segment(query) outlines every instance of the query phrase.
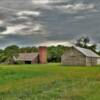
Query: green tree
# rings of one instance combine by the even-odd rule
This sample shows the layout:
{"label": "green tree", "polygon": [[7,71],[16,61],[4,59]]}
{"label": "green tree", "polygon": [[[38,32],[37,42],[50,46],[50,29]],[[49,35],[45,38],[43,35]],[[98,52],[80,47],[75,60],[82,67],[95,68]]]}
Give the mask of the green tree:
{"label": "green tree", "polygon": [[89,42],[90,42],[90,39],[88,37],[84,37],[86,38],[83,38],[83,41],[84,47],[87,47]]}
{"label": "green tree", "polygon": [[82,38],[78,39],[75,45],[83,48],[89,49],[97,53],[96,51],[97,45],[95,44],[90,45],[92,46],[87,45],[91,42],[90,39],[87,37],[80,37]]}
{"label": "green tree", "polygon": [[54,46],[48,47],[48,62],[60,62],[61,61],[61,57],[64,52],[65,52],[65,49],[66,47],[59,45],[58,46]]}
{"label": "green tree", "polygon": [[23,52],[21,53],[26,52],[28,53],[33,52],[38,52],[38,48],[36,47],[23,47],[21,48],[20,48],[19,52]]}
{"label": "green tree", "polygon": [[5,58],[5,62],[8,63],[13,63],[13,56],[17,56],[19,52],[19,47],[15,45],[11,45],[13,46],[7,46],[9,47],[5,48],[4,52]]}
{"label": "green tree", "polygon": [[92,45],[88,47],[88,48],[95,52],[96,52],[97,45],[95,44]]}
{"label": "green tree", "polygon": [[82,37],[77,40],[75,45],[80,47],[84,47],[84,37]]}

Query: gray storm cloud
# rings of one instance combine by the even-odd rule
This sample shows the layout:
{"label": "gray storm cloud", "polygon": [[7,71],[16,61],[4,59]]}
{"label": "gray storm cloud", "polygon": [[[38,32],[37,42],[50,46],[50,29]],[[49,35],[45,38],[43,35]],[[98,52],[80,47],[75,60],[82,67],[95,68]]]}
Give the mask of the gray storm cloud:
{"label": "gray storm cloud", "polygon": [[72,41],[82,36],[87,36],[89,37],[94,41],[99,44],[100,42],[100,17],[100,1],[98,0],[73,0],[19,0],[0,0],[0,26],[6,27],[6,30],[0,33],[0,43],[5,44],[2,46],[10,45],[8,44],[14,43],[22,46],[31,45],[37,45],[45,43],[45,44],[51,43],[55,41],[63,42],[67,44],[68,41]]}

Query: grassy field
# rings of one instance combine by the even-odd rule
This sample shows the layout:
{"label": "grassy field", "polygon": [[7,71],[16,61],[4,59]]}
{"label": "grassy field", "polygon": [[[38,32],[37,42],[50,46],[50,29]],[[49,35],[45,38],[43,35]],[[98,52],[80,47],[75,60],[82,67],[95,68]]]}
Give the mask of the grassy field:
{"label": "grassy field", "polygon": [[48,64],[44,65],[0,65],[0,100],[100,100],[100,68],[99,66],[95,67],[71,67],[63,66],[59,64]]}

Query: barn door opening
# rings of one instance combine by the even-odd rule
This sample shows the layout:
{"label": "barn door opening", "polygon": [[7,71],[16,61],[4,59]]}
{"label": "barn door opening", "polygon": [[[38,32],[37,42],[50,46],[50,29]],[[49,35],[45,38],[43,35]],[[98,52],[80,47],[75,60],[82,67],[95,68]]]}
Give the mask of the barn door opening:
{"label": "barn door opening", "polygon": [[25,64],[31,64],[31,61],[25,61]]}

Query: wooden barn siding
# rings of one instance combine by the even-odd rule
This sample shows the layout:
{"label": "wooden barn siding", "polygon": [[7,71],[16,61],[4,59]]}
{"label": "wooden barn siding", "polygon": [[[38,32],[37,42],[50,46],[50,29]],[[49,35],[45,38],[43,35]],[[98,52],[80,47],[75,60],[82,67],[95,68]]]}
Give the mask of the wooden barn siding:
{"label": "wooden barn siding", "polygon": [[86,57],[86,65],[88,66],[92,66],[97,65],[97,58],[93,57]]}
{"label": "wooden barn siding", "polygon": [[100,65],[100,58],[97,59],[97,64]]}
{"label": "wooden barn siding", "polygon": [[73,48],[72,48],[66,52],[65,53],[62,57],[62,59],[61,63],[65,65],[72,65],[70,66],[74,65],[78,65],[82,66],[86,65],[86,57],[80,52]]}
{"label": "wooden barn siding", "polygon": [[32,60],[31,64],[35,64],[39,62],[39,58],[37,57]]}

